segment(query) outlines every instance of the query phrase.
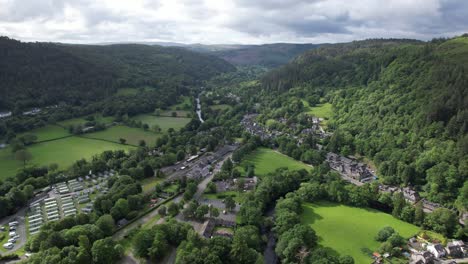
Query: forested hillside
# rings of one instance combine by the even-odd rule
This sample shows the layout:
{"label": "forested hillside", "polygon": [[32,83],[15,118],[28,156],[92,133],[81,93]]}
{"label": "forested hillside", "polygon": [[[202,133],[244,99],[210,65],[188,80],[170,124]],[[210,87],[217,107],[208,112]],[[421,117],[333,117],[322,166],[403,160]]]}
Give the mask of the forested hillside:
{"label": "forested hillside", "polygon": [[346,155],[353,154],[367,157],[375,163],[378,169],[378,174],[384,183],[408,186],[416,186],[426,198],[432,201],[467,208],[468,180],[468,36],[445,40],[434,40],[428,43],[406,40],[371,40],[333,45],[315,49],[299,57],[289,64],[266,75],[262,80],[263,87],[268,91],[281,94],[293,89],[303,97],[316,95],[333,104],[334,115],[327,126],[335,132],[328,142],[328,149]]}
{"label": "forested hillside", "polygon": [[279,43],[274,44],[256,45],[249,45],[235,49],[229,49],[212,52],[212,54],[221,58],[235,65],[246,66],[251,66],[256,65],[268,67],[275,67],[283,65],[287,63],[295,57],[309,50],[319,47],[321,45],[313,44],[301,44]]}
{"label": "forested hillside", "polygon": [[80,45],[68,45],[49,43],[24,43],[4,37],[0,41],[0,94],[0,109],[22,109],[27,107],[48,105],[64,102],[75,104],[102,99],[111,94],[121,87],[148,85],[160,89],[162,93],[173,91],[179,88],[197,84],[217,74],[234,70],[233,66],[219,58],[205,54],[201,54],[178,48],[169,48],[157,46],[137,45],[114,45],[102,46]]}

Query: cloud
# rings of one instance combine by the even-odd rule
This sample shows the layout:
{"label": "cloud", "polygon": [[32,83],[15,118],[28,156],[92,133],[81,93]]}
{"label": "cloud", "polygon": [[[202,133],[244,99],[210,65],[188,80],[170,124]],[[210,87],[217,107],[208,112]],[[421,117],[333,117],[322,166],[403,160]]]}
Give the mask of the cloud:
{"label": "cloud", "polygon": [[386,37],[414,38],[427,40],[436,37],[463,34],[468,28],[468,1],[462,0],[254,0],[131,0],[0,0],[0,34],[28,41],[54,41],[84,43],[129,41],[166,41],[190,43],[260,43],[283,42],[311,42],[315,43],[348,41],[367,38]]}

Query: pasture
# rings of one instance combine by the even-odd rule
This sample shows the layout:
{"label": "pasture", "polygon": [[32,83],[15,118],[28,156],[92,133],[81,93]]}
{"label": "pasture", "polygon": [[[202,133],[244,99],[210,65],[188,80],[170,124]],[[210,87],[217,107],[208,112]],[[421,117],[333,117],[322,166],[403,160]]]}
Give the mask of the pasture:
{"label": "pasture", "polygon": [[65,137],[71,135],[68,131],[56,125],[46,125],[46,126],[39,128],[31,130],[31,131],[20,134],[16,137],[20,137],[27,134],[32,134],[37,136],[37,142],[54,139]]}
{"label": "pasture", "polygon": [[151,128],[156,125],[163,131],[167,131],[170,128],[174,128],[172,129],[178,130],[182,128],[189,123],[191,119],[190,118],[180,117],[171,117],[157,116],[149,114],[142,114],[131,118],[137,121],[141,121],[144,124],[146,124]]}
{"label": "pasture", "polygon": [[[59,165],[59,169],[65,169],[71,165],[76,161],[83,158],[89,159],[94,155],[99,154],[107,150],[130,150],[135,147],[102,141],[83,138],[74,136],[47,142],[34,144],[26,148],[32,155],[32,160],[27,163],[28,165],[32,164],[39,165],[49,165],[52,163],[56,163]],[[10,148],[0,149],[0,179],[15,175],[16,171],[23,166],[23,163],[15,159],[15,155],[11,152]]]}
{"label": "pasture", "polygon": [[134,145],[138,145],[140,140],[144,140],[147,145],[154,145],[156,140],[160,136],[158,134],[138,128],[133,128],[120,125],[110,127],[105,130],[95,132],[82,135],[86,138],[100,139],[109,141],[117,143],[120,143],[120,138],[126,139],[126,144]]}
{"label": "pasture", "polygon": [[[77,126],[75,125],[80,125],[84,126],[86,122],[89,122],[84,118],[86,117],[77,117],[79,118],[68,119],[63,121],[57,122],[57,126],[58,125],[65,128],[69,127],[70,125]],[[109,124],[113,122],[114,120],[115,119],[111,116],[109,116],[105,117],[100,114],[95,114],[94,116],[94,120],[99,123]]]}
{"label": "pasture", "polygon": [[279,168],[287,167],[290,170],[298,170],[303,169],[310,170],[311,166],[308,165],[285,155],[268,148],[258,148],[251,153],[246,156],[241,162],[240,166],[236,167],[243,173],[245,167],[249,164],[253,164],[255,167],[255,175],[259,176],[263,176],[267,174],[275,171]]}
{"label": "pasture", "polygon": [[303,203],[303,213],[301,218],[303,223],[311,226],[315,231],[319,238],[319,244],[323,246],[332,248],[342,255],[349,255],[353,257],[356,263],[372,263],[372,258],[363,252],[368,251],[373,252],[379,248],[380,243],[374,239],[379,230],[387,226],[392,226],[401,236],[408,238],[418,233],[419,227],[405,222],[395,218],[391,215],[376,210],[370,209],[352,207],[328,202],[318,202],[313,204],[309,203]]}

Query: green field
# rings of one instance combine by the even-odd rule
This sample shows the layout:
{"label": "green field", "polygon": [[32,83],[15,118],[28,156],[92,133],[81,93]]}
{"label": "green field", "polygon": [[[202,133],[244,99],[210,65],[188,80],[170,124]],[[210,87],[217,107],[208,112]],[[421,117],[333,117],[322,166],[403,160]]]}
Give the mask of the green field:
{"label": "green field", "polygon": [[273,150],[266,148],[259,148],[254,151],[245,157],[241,162],[240,166],[237,168],[242,172],[240,173],[244,172],[244,167],[248,164],[254,164],[255,168],[255,174],[258,176],[262,176],[272,172],[279,168],[285,167],[291,170],[296,170],[305,169],[310,170],[311,166],[308,165]]}
{"label": "green field", "polygon": [[154,192],[155,189],[153,188],[157,185],[156,184],[160,183],[165,179],[155,177],[152,177],[144,179],[141,182],[142,188],[144,193],[147,193]]}
{"label": "green field", "polygon": [[388,214],[376,210],[351,207],[328,202],[319,202],[314,204],[306,203],[303,204],[302,222],[311,226],[315,231],[319,237],[319,244],[333,249],[343,255],[349,255],[353,257],[356,263],[371,263],[372,259],[361,250],[368,249],[373,252],[379,248],[380,243],[373,239],[379,230],[386,226],[391,226],[400,233],[403,237],[408,238],[418,233],[419,229],[417,226],[399,220]]}
{"label": "green field", "polygon": [[180,103],[173,105],[170,108],[170,110],[190,110],[192,107],[192,97],[182,96],[180,102]]}
{"label": "green field", "polygon": [[55,125],[46,125],[46,126],[29,131],[30,132],[23,133],[17,136],[18,137],[19,137],[26,134],[32,134],[37,136],[37,141],[43,141],[48,140],[65,137],[70,135],[67,130],[66,130],[59,126]]}
{"label": "green field", "polygon": [[190,118],[174,117],[168,117],[156,116],[149,114],[142,114],[131,118],[137,121],[141,121],[142,123],[147,124],[150,128],[155,125],[158,125],[161,129],[162,131],[166,131],[170,128],[172,128],[176,130],[178,130],[182,128],[187,124],[189,123],[191,119]]}
{"label": "green field", "polygon": [[[71,125],[77,126],[75,125],[83,125],[87,122],[89,122],[83,117],[78,117],[80,118],[75,118],[57,122],[57,126],[58,125],[66,128]],[[97,114],[93,116],[95,121],[100,123],[109,124],[113,122],[114,120],[115,119],[111,116],[109,116],[105,117],[100,114]]]}
{"label": "green field", "polygon": [[317,104],[317,106],[311,107],[310,106],[308,102],[304,100],[302,100],[302,101],[304,105],[308,110],[307,113],[314,116],[321,118],[328,119],[332,117],[333,113],[332,104],[329,103]]}
{"label": "green field", "polygon": [[83,137],[90,138],[101,139],[111,141],[116,143],[120,143],[119,139],[121,138],[126,139],[126,143],[133,145],[138,145],[140,140],[144,140],[149,145],[154,145],[156,140],[160,136],[158,134],[138,128],[133,128],[125,126],[117,125],[119,126],[113,126],[105,130],[86,134],[83,135]]}
{"label": "green field", "polygon": [[182,110],[168,110],[164,111],[161,111],[159,115],[161,117],[172,117],[173,112],[176,112],[177,117],[185,117],[190,118],[191,114],[191,112],[190,111]]}
{"label": "green field", "polygon": [[[129,150],[134,148],[130,146],[101,141],[77,137],[68,137],[66,138],[32,145],[26,149],[32,154],[33,158],[28,164],[47,165],[54,163],[58,164],[60,169],[65,169],[76,161],[83,158],[88,159],[95,155],[107,150],[118,150],[120,149]],[[0,179],[15,175],[17,169],[23,166],[22,162],[16,160],[14,155],[8,147],[4,149],[0,150]]]}

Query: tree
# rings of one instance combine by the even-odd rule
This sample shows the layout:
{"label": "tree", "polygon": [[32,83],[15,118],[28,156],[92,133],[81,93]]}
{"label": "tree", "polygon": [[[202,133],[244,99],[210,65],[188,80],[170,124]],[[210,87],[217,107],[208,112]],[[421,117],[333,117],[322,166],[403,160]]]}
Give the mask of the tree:
{"label": "tree", "polygon": [[404,198],[403,193],[399,192],[398,192],[394,194],[393,199],[393,206],[392,215],[397,218],[400,218],[401,214],[403,209],[406,204],[406,202]]}
{"label": "tree", "polygon": [[224,201],[225,207],[227,211],[233,211],[236,206],[236,204],[234,200],[231,196],[227,196]]}
{"label": "tree", "polygon": [[29,162],[32,158],[32,154],[31,153],[24,149],[25,150],[18,150],[15,154],[15,158],[19,161],[23,162],[23,166],[25,167],[28,160]]}
{"label": "tree", "polygon": [[139,140],[139,146],[141,147],[145,147],[146,145],[146,144],[145,140]]}
{"label": "tree", "polygon": [[414,223],[417,225],[421,226],[424,222],[425,214],[423,208],[423,204],[421,200],[420,202],[416,203],[415,207],[414,218]]}
{"label": "tree", "polygon": [[92,253],[93,262],[97,264],[100,264],[115,263],[122,255],[121,249],[118,246],[112,239],[112,238],[109,237],[104,239],[98,240],[93,243],[92,250],[91,249]]}
{"label": "tree", "polygon": [[380,241],[378,242],[383,242],[387,241],[387,240],[391,235],[395,233],[395,230],[391,227],[387,226],[387,227],[382,228],[377,234],[375,238],[375,240]]}
{"label": "tree", "polygon": [[210,217],[214,218],[218,217],[220,213],[218,208],[214,207],[215,206],[210,206],[209,211]]}
{"label": "tree", "polygon": [[122,138],[119,138],[119,142],[124,145],[126,144],[126,139]]}
{"label": "tree", "polygon": [[174,202],[174,203],[169,204],[168,209],[167,211],[169,215],[173,217],[174,216],[175,216],[179,213],[180,209],[179,204]]}
{"label": "tree", "polygon": [[58,168],[59,167],[57,163],[51,163],[48,168],[50,170],[48,171],[55,172]]}
{"label": "tree", "polygon": [[425,223],[424,225],[429,227],[435,231],[444,235],[448,237],[452,237],[452,236],[456,230],[458,223],[457,217],[455,213],[448,209],[444,208],[438,208],[428,215],[425,219]]}
{"label": "tree", "polygon": [[167,210],[166,206],[162,205],[163,206],[160,206],[158,210],[158,214],[162,216],[162,217],[166,216],[167,212]]}
{"label": "tree", "polygon": [[216,184],[213,182],[209,182],[207,185],[206,191],[205,192],[210,194],[212,193],[216,193],[217,189]]}
{"label": "tree", "polygon": [[103,214],[96,222],[96,226],[98,226],[103,232],[106,236],[108,236],[112,235],[115,227],[115,223],[114,220],[111,215],[107,214]]}
{"label": "tree", "polygon": [[123,198],[119,198],[121,199],[118,199],[114,206],[112,208],[110,213],[114,219],[121,219],[125,217],[129,212],[129,205],[127,200]]}

